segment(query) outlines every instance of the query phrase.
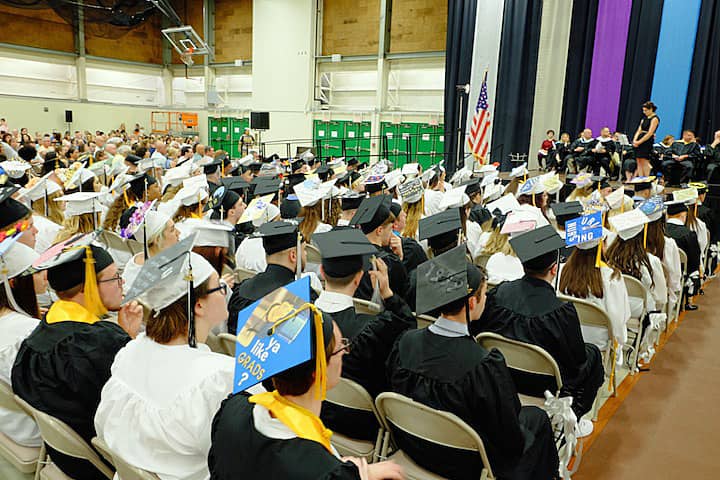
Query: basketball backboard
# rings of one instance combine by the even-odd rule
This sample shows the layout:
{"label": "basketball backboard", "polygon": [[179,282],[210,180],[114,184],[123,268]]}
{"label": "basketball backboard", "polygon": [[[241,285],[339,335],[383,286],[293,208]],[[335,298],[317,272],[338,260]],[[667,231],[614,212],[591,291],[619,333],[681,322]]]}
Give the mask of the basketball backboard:
{"label": "basketball backboard", "polygon": [[181,57],[186,64],[186,59],[190,60],[190,64],[192,64],[191,55],[210,55],[211,61],[214,54],[211,47],[197,34],[192,26],[187,25],[183,26],[163,29],[162,33],[168,40],[176,51]]}

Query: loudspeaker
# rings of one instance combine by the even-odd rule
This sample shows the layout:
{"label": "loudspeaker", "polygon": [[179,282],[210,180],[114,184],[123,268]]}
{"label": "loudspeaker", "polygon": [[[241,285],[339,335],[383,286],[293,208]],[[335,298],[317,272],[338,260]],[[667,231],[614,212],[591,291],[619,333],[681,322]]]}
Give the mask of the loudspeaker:
{"label": "loudspeaker", "polygon": [[73,121],[73,112],[70,110],[65,110],[65,122],[68,123],[72,123]]}
{"label": "loudspeaker", "polygon": [[250,126],[252,129],[263,130],[269,130],[269,112],[251,112],[250,121]]}

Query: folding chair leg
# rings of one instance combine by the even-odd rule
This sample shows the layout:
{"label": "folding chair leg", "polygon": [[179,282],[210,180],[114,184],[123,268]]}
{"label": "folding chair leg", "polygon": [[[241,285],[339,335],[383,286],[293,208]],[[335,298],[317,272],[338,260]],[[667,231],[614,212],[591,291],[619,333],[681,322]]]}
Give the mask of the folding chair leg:
{"label": "folding chair leg", "polygon": [[379,461],[379,458],[382,452],[384,435],[384,430],[380,427],[376,438],[375,447],[372,460],[370,463],[375,463]]}
{"label": "folding chair leg", "polygon": [[40,476],[40,472],[47,462],[47,454],[46,449],[44,441],[41,446],[38,458],[35,472],[34,476],[34,480],[39,480]]}

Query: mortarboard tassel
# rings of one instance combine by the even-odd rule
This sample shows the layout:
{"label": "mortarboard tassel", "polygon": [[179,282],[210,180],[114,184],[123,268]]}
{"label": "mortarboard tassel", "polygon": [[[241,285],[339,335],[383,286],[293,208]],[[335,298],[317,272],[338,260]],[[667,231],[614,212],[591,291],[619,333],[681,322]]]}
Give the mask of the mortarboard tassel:
{"label": "mortarboard tassel", "polygon": [[47,185],[48,184],[45,184],[44,187],[44,214],[47,219],[49,212],[48,198]]}
{"label": "mortarboard tassel", "polygon": [[10,280],[7,275],[8,275],[9,271],[6,266],[4,260],[3,263],[2,268],[0,271],[0,280],[3,284],[4,291],[9,303],[11,308],[18,313],[23,314],[31,318],[31,316],[26,312],[17,304],[12,292],[10,285]]}
{"label": "mortarboard tassel", "polygon": [[127,194],[127,189],[123,189],[123,195],[126,206],[128,208],[132,207],[132,203],[130,202],[128,197]]}
{"label": "mortarboard tassel", "polygon": [[647,250],[647,237],[648,227],[648,223],[646,223],[644,224],[643,243],[644,249]]}
{"label": "mortarboard tassel", "polygon": [[297,281],[300,277],[302,272],[302,262],[301,251],[302,235],[298,230],[297,234],[296,253],[296,273],[295,278]]}
{"label": "mortarboard tassel", "polygon": [[196,328],[194,316],[194,311],[195,299],[193,277],[192,266],[189,255],[188,257],[188,272],[185,278],[188,283],[188,296],[187,294],[188,302],[187,308],[188,320],[188,345],[192,348],[197,348],[196,337]]}
{"label": "mortarboard tassel", "polygon": [[95,260],[93,256],[91,247],[89,245],[81,248],[85,248],[85,257],[84,261],[85,265],[85,277],[84,288],[85,306],[91,313],[97,317],[100,317],[108,312],[100,297],[95,270]]}

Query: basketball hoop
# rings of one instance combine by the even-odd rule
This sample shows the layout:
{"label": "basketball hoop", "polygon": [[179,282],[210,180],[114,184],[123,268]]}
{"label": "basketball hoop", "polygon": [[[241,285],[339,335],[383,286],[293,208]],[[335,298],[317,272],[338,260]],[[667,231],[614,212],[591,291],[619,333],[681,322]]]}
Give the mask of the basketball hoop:
{"label": "basketball hoop", "polygon": [[188,47],[185,51],[185,52],[180,54],[180,58],[183,63],[188,67],[191,67],[194,63],[192,59],[192,56],[194,52],[194,48],[192,47]]}

